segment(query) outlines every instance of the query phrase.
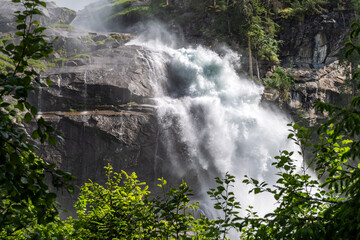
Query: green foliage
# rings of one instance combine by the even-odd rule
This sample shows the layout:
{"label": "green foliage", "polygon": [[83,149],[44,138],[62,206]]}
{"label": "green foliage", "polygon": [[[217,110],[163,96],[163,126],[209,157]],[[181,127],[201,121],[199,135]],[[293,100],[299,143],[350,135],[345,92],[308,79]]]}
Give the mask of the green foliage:
{"label": "green foliage", "polygon": [[[277,184],[270,189],[265,182],[261,183],[251,178],[244,180],[245,183],[254,185],[253,190],[255,194],[266,192],[271,193],[278,202],[277,208],[263,218],[259,218],[255,213],[249,210],[249,215],[245,218],[243,223],[245,227],[243,234],[250,239],[262,239],[266,236],[270,239],[359,239],[358,213],[355,209],[359,208],[358,183],[360,168],[349,161],[345,156],[353,150],[349,147],[354,141],[344,139],[340,134],[334,139],[334,131],[331,126],[319,136],[319,141],[315,144],[311,143],[310,130],[295,124],[289,136],[303,150],[298,152],[302,157],[305,149],[310,148],[314,150],[314,156],[307,165],[303,165],[300,172],[295,165],[294,152],[284,151],[274,159],[278,160],[272,164],[279,169]],[[312,168],[316,170],[317,178],[311,176]]]}
{"label": "green foliage", "polygon": [[66,24],[52,24],[51,27],[54,28],[60,28],[68,30],[66,31],[71,31],[73,30],[73,26]]}
{"label": "green foliage", "polygon": [[[31,122],[36,120],[37,128],[31,135],[33,139],[37,139],[43,143],[47,141],[54,146],[56,142],[55,137],[50,134],[55,130],[42,118],[37,118],[37,109],[27,101],[28,94],[34,91],[36,84],[43,85],[39,74],[31,65],[44,57],[48,57],[52,50],[50,44],[45,40],[44,27],[39,26],[39,22],[33,19],[33,15],[40,15],[39,6],[46,6],[45,2],[37,0],[13,0],[13,2],[20,3],[25,7],[25,11],[17,11],[15,15],[18,30],[15,34],[19,39],[18,45],[4,41],[0,49],[2,59],[12,65],[5,70],[0,69],[0,237],[8,239],[22,229],[34,223],[46,223],[54,220],[58,212],[55,202],[56,194],[52,193],[44,182],[46,173],[51,177],[55,188],[63,187],[65,181],[70,181],[72,176],[59,170],[55,170],[55,165],[47,163],[37,157],[34,153],[35,147],[28,143],[28,136],[25,130],[18,125]],[[74,189],[69,185],[69,191]]]}
{"label": "green foliage", "polygon": [[15,67],[12,63],[12,61],[8,56],[0,54],[0,72],[8,73],[6,72],[11,71],[15,69]]}
{"label": "green foliage", "polygon": [[[135,174],[127,175],[124,171],[121,174],[115,173],[113,177],[112,167],[108,166],[106,175],[108,180],[105,187],[93,182],[87,183],[81,188],[79,199],[75,206],[77,210],[78,219],[73,221],[76,231],[72,237],[76,239],[107,239],[122,238],[135,239],[142,238],[144,234],[149,231],[147,221],[154,214],[149,210],[148,197],[149,192],[144,184],[139,182]],[[120,186],[122,182],[125,186]]]}
{"label": "green foliage", "polygon": [[[358,210],[360,206],[360,165],[358,161],[360,154],[360,143],[359,139],[360,129],[360,119],[359,111],[360,101],[358,95],[352,99],[350,107],[342,108],[330,104],[319,102],[314,105],[319,112],[327,112],[329,119],[318,128],[318,139],[314,144],[309,130],[296,124],[292,125],[292,130],[289,136],[302,150],[297,153],[303,157],[306,149],[314,152],[308,163],[302,165],[300,172],[295,165],[294,152],[284,151],[277,157],[274,166],[279,169],[277,184],[271,188],[265,183],[249,178],[243,181],[254,186],[252,191],[256,194],[264,192],[271,193],[278,202],[277,209],[260,219],[250,208],[249,213],[242,223],[243,231],[243,236],[248,239],[360,239],[360,214]],[[349,48],[346,56],[350,56],[353,51],[358,51],[358,46],[350,42],[346,44]],[[360,25],[354,24],[355,29],[351,33],[352,38],[357,37],[360,31]],[[359,73],[352,77],[359,77]]]}
{"label": "green foliage", "polygon": [[241,209],[239,203],[235,201],[234,193],[229,190],[235,178],[228,174],[222,179],[217,178],[218,188],[209,190],[209,194],[215,202],[214,208],[224,215],[215,220],[210,220],[203,215],[196,220],[192,214],[198,207],[198,203],[190,203],[191,191],[184,181],[178,188],[171,187],[167,190],[167,181],[161,178],[158,185],[162,190],[163,196],[152,198],[145,183],[139,181],[135,173],[129,175],[123,171],[119,173],[113,172],[112,167],[108,164],[106,171],[107,180],[104,187],[91,181],[82,186],[78,202],[75,204],[78,219],[71,219],[64,223],[67,230],[67,239],[225,239],[230,229],[238,225],[237,209]]}
{"label": "green foliage", "polygon": [[291,16],[299,19],[303,20],[305,15],[321,14],[322,13],[326,12],[325,8],[322,7],[327,4],[329,0],[304,0],[298,1],[300,0],[294,0],[296,1],[292,1],[290,5],[292,9]]}
{"label": "green foliage", "polygon": [[23,228],[13,233],[11,236],[7,235],[0,236],[2,239],[6,238],[8,240],[15,240],[38,239],[53,239],[60,240],[67,239],[75,230],[73,224],[71,223],[71,219],[68,221],[60,221],[59,217],[56,217],[53,222],[48,222],[44,224],[39,224],[35,221],[28,224],[26,228]]}
{"label": "green foliage", "polygon": [[294,77],[290,74],[284,71],[285,70],[281,67],[277,67],[273,74],[272,73],[271,77],[265,78],[263,80],[266,87],[277,89],[280,91],[282,97],[286,99],[289,91],[291,87],[294,82]]}
{"label": "green foliage", "polygon": [[137,7],[127,8],[114,14],[110,17],[110,19],[115,18],[119,16],[126,15],[131,13],[132,14],[137,14],[141,16],[147,15],[148,9],[149,11],[149,6],[135,6]]}
{"label": "green foliage", "polygon": [[226,172],[225,179],[221,179],[217,177],[216,179],[215,179],[218,185],[216,189],[209,189],[208,194],[215,203],[214,208],[223,212],[223,217],[219,218],[214,221],[212,226],[210,225],[212,229],[212,235],[218,239],[225,239],[228,234],[230,229],[233,228],[238,230],[240,225],[238,221],[240,219],[238,215],[241,208],[240,203],[236,201],[234,193],[230,191],[229,187],[234,187],[232,185],[235,181],[235,177],[227,173]]}
{"label": "green foliage", "polygon": [[266,8],[265,4],[259,1],[252,0],[254,1],[245,1],[238,6],[246,22],[245,24],[241,26],[240,31],[245,33],[250,37],[251,41],[251,48],[255,51],[258,58],[269,61],[278,65],[279,61],[278,57],[279,45],[279,41],[275,38],[277,29],[278,27],[270,16]]}
{"label": "green foliage", "polygon": [[100,11],[106,8],[108,8],[111,12],[110,16],[107,20],[111,20],[120,16],[124,16],[128,15],[140,17],[148,16],[150,15],[149,11],[150,7],[145,5],[141,6],[132,6],[132,3],[137,1],[135,0],[112,0],[105,4],[93,10],[98,11]]}
{"label": "green foliage", "polygon": [[109,164],[106,168],[107,181],[104,186],[98,184],[91,181],[82,186],[78,201],[75,205],[77,212],[77,219],[70,218],[66,221],[56,221],[45,224],[39,224],[35,222],[26,228],[15,232],[9,239],[27,239],[27,236],[35,236],[40,239],[143,239],[226,239],[230,228],[239,228],[237,210],[241,208],[230,189],[235,178],[228,174],[222,179],[217,178],[218,188],[209,190],[209,194],[215,202],[214,208],[222,213],[223,217],[219,217],[215,220],[210,220],[202,214],[197,220],[193,215],[194,210],[198,209],[198,203],[190,203],[191,191],[184,181],[177,189],[171,187],[167,190],[167,181],[160,178],[158,186],[163,190],[163,196],[152,198],[145,183],[139,181],[135,173],[129,175],[125,172],[115,173]]}
{"label": "green foliage", "polygon": [[[86,183],[81,189],[79,200],[75,205],[79,219],[69,221],[73,224],[75,230],[69,237],[72,239],[170,239],[174,238],[179,239],[191,239],[188,234],[194,232],[195,235],[199,235],[201,231],[200,227],[194,227],[197,223],[189,211],[197,208],[197,204],[190,204],[189,196],[191,196],[188,186],[183,182],[178,189],[171,188],[166,193],[166,180],[160,179],[159,187],[163,189],[164,194],[163,198],[150,199],[150,193],[145,183],[139,181],[135,173],[129,175],[123,171],[120,173],[114,173],[110,164],[106,169],[107,182],[102,186],[93,182]],[[195,224],[192,230],[193,223]]]}

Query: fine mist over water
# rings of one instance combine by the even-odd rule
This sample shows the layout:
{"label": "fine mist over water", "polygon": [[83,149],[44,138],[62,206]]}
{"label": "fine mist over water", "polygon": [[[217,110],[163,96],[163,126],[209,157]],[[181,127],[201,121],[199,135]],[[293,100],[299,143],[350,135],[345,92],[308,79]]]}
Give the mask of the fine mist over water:
{"label": "fine mist over water", "polygon": [[[159,138],[166,155],[161,161],[163,172],[158,174],[185,180],[194,189],[195,197],[205,203],[201,208],[214,216],[211,203],[207,206],[206,190],[214,186],[214,177],[224,177],[226,172],[236,176],[237,184],[234,189],[237,198],[245,209],[247,205],[253,205],[257,211],[263,214],[273,209],[275,203],[272,197],[255,197],[248,194],[248,188],[240,183],[245,175],[270,183],[276,183],[276,171],[271,164],[280,150],[284,149],[296,151],[297,147],[287,139],[288,131],[287,123],[292,121],[283,114],[263,107],[260,103],[263,87],[248,79],[239,76],[237,72],[241,56],[224,47],[219,54],[202,46],[182,48],[177,49],[174,39],[170,33],[166,42],[162,42],[161,38],[157,37],[162,35],[146,32],[126,45],[140,45],[152,50],[152,57],[147,59],[147,64],[154,67],[154,72],[162,72],[155,66],[167,65],[168,82],[164,83],[157,82],[155,73],[152,82],[156,91],[157,114],[160,128]],[[163,29],[161,25],[149,27],[149,32],[156,28]]]}
{"label": "fine mist over water", "polygon": [[82,9],[86,6],[94,2],[99,1],[100,0],[51,0],[54,2],[60,7],[64,7],[77,11]]}

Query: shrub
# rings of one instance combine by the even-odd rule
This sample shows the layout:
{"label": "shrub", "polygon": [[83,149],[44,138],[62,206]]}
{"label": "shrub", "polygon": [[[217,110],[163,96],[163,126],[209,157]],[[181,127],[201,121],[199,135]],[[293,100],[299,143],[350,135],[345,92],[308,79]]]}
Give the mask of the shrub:
{"label": "shrub", "polygon": [[280,91],[280,95],[285,99],[287,98],[288,92],[291,88],[291,87],[294,82],[294,77],[290,74],[285,71],[282,67],[277,67],[272,76],[267,78],[263,79],[264,85],[267,87],[276,89]]}

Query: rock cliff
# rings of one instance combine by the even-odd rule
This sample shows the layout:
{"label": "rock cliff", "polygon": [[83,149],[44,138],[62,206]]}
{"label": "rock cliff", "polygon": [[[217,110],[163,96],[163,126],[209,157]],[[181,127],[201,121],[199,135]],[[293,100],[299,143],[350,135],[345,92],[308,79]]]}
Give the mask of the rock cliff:
{"label": "rock cliff", "polygon": [[[39,19],[48,28],[45,33],[53,43],[54,50],[49,59],[42,63],[46,65],[42,76],[50,78],[53,84],[49,87],[37,88],[36,92],[29,96],[29,101],[39,109],[39,115],[50,122],[59,136],[56,147],[48,146],[42,146],[38,153],[44,160],[57,163],[58,167],[73,174],[77,178],[74,184],[79,186],[90,179],[100,183],[104,181],[104,167],[109,163],[118,171],[136,172],[142,181],[146,181],[150,185],[154,185],[156,167],[155,158],[157,146],[157,121],[154,113],[153,96],[153,87],[149,79],[152,69],[148,63],[149,51],[141,47],[123,45],[134,37],[129,34],[108,33],[104,34],[90,33],[86,31],[75,29],[69,25],[75,17],[75,12],[65,8],[60,8],[49,2],[47,9],[42,9],[44,15]],[[6,7],[0,9],[0,38],[5,38],[16,41],[13,37],[16,27],[12,12],[21,9],[16,5],[7,0],[4,3]],[[59,199],[65,209],[70,209],[76,197],[61,193]]]}
{"label": "rock cliff", "polygon": [[294,76],[294,83],[287,99],[281,99],[277,91],[270,89],[266,89],[263,98],[265,102],[274,102],[284,109],[288,110],[296,121],[305,120],[305,125],[314,126],[325,117],[316,112],[312,107],[316,101],[321,101],[336,104],[344,104],[349,101],[351,91],[345,83],[350,71],[346,65],[339,62],[343,57],[342,51],[346,37],[349,33],[349,27],[352,21],[352,13],[347,11],[339,11],[335,10],[326,14],[310,16],[301,21],[282,19],[277,23],[282,27],[278,37],[283,43],[281,47],[280,57],[282,64],[290,74]]}
{"label": "rock cliff", "polygon": [[[52,87],[40,88],[30,99],[38,108],[44,118],[52,123],[58,133],[64,140],[59,139],[56,148],[50,147],[42,148],[40,153],[43,158],[57,163],[59,167],[77,176],[76,184],[81,185],[89,179],[102,183],[104,179],[104,168],[108,163],[112,164],[116,171],[124,170],[128,172],[136,172],[142,180],[152,185],[155,179],[155,160],[157,140],[157,123],[151,99],[153,92],[149,79],[151,67],[147,65],[146,58],[149,52],[141,47],[122,45],[132,36],[124,34],[97,34],[74,36],[60,37],[55,43],[55,50],[51,61],[56,64],[46,70],[43,76],[49,76],[53,83]],[[68,210],[74,201],[68,201],[69,196],[62,196],[61,201]]]}

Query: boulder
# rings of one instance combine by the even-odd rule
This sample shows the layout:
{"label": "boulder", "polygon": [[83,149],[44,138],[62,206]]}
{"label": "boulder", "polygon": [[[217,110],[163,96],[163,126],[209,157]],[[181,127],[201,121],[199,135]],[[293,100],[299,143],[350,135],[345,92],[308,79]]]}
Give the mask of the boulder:
{"label": "boulder", "polygon": [[[43,15],[41,16],[36,16],[35,19],[38,20],[41,25],[46,26],[50,26],[56,24],[68,25],[72,22],[76,15],[75,11],[65,8],[59,8],[55,4],[51,2],[47,2],[47,8],[41,7],[39,8]],[[1,0],[0,17],[0,32],[5,33],[11,32],[16,30],[16,24],[14,14],[15,11],[20,11],[24,10],[21,4],[15,4],[9,0]]]}

